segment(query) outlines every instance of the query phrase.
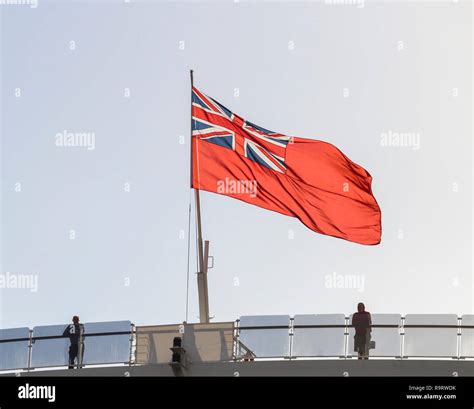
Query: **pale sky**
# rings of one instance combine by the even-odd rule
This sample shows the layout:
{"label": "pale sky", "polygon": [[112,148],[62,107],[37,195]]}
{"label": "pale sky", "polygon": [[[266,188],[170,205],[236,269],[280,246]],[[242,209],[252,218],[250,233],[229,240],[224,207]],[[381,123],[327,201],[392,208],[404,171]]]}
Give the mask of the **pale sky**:
{"label": "pale sky", "polygon": [[[210,311],[215,321],[233,320],[242,315],[332,313],[350,314],[361,300],[372,313],[473,313],[472,246],[472,5],[466,1],[348,2],[268,1],[57,1],[39,0],[38,6],[1,4],[1,272],[3,279],[26,275],[37,279],[37,288],[0,288],[0,328],[65,323],[76,313],[84,322],[126,320],[146,325],[182,322],[186,315],[186,293],[189,190],[190,68],[194,69],[196,86],[238,114],[259,125],[288,135],[325,140],[335,145],[373,175],[373,191],[382,211],[382,244],[367,247],[314,233],[294,219],[218,195],[202,192],[203,234],[210,242],[215,267],[209,272]],[[57,133],[94,133],[94,148],[56,146]],[[189,300],[189,322],[197,321],[196,261],[193,226]],[[407,147],[382,142],[397,132],[411,135]]]}

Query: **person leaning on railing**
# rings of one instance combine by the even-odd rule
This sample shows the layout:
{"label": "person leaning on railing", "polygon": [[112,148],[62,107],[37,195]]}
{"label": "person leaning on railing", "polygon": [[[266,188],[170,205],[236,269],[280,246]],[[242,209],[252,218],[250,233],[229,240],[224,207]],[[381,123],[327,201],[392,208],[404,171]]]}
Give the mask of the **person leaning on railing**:
{"label": "person leaning on railing", "polygon": [[[84,343],[80,344],[82,340],[82,336],[84,332],[83,324],[79,324],[79,317],[75,315],[72,319],[73,323],[67,326],[63,333],[64,337],[68,336],[70,340],[69,355],[69,364],[68,368],[73,370],[75,361],[77,357],[79,367],[81,365],[84,352]],[[82,346],[81,359],[79,359],[79,352],[80,346]]]}
{"label": "person leaning on railing", "polygon": [[352,325],[355,329],[354,344],[354,351],[358,351],[358,359],[368,359],[371,336],[371,324],[372,326],[371,316],[369,312],[365,310],[365,306],[362,302],[357,305],[358,312],[354,313],[352,317]]}

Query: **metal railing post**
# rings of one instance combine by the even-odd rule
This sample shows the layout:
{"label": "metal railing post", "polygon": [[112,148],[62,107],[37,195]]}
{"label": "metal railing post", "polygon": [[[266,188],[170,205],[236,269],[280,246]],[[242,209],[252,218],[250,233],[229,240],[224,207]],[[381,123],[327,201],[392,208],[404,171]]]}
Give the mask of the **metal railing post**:
{"label": "metal railing post", "polygon": [[457,359],[459,360],[461,356],[462,338],[462,317],[458,317],[458,327],[457,336],[458,334],[457,341]]}
{"label": "metal railing post", "polygon": [[403,360],[404,356],[404,349],[405,331],[405,327],[404,329],[405,321],[405,317],[401,315],[400,337],[400,359]]}
{"label": "metal railing post", "polygon": [[[136,336],[134,337],[135,334],[134,333],[135,326],[132,322],[131,324],[130,331],[130,336],[129,340],[130,344],[129,361],[129,366],[132,366],[132,361],[136,362],[135,361],[133,358],[133,348],[134,338],[135,340],[135,345],[136,343]],[[135,349],[136,351],[136,348]]]}
{"label": "metal railing post", "polygon": [[345,317],[344,320],[345,324],[343,338],[344,336],[344,359],[346,359],[347,361],[348,355],[348,349],[349,337],[348,339],[349,333],[349,326],[348,328],[349,322],[349,317]]}
{"label": "metal railing post", "polygon": [[238,319],[234,321],[233,338],[233,343],[232,352],[234,362],[236,359],[237,361],[237,355],[238,353],[237,348],[237,344],[236,340],[238,337],[238,325],[239,321]]}
{"label": "metal railing post", "polygon": [[32,356],[33,330],[30,329],[29,332],[28,352],[27,371],[28,372],[30,372],[31,366]]}
{"label": "metal railing post", "polygon": [[240,347],[238,342],[236,341],[240,340],[240,319],[237,319],[236,322],[236,329],[235,327],[236,334],[236,338],[234,339],[235,347],[235,358],[236,360],[239,356],[240,352]]}
{"label": "metal railing post", "polygon": [[289,360],[293,359],[292,358],[294,333],[294,318],[290,318],[289,326],[288,330],[289,342]]}
{"label": "metal railing post", "polygon": [[79,336],[78,355],[77,359],[78,363],[77,368],[80,369],[82,368],[83,362],[83,324],[79,324]]}

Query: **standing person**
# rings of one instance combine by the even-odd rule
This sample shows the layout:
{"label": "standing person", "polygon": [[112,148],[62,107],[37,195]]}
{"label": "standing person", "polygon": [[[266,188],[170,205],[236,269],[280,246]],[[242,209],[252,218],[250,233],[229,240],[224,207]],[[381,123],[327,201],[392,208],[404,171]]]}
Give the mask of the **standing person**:
{"label": "standing person", "polygon": [[369,312],[365,310],[365,305],[359,302],[357,308],[358,312],[354,313],[352,317],[352,325],[355,329],[354,344],[354,350],[358,352],[358,359],[368,359],[369,354],[369,350],[371,335],[371,316]]}
{"label": "standing person", "polygon": [[[64,331],[62,336],[66,336],[70,338],[69,357],[69,364],[68,368],[73,370],[74,366],[75,360],[77,357],[78,365],[79,367],[82,363],[82,359],[84,354],[84,347],[83,338],[84,328],[83,324],[79,324],[79,317],[75,315],[72,319],[73,324],[68,325]],[[81,359],[79,359],[79,349],[81,349]]]}

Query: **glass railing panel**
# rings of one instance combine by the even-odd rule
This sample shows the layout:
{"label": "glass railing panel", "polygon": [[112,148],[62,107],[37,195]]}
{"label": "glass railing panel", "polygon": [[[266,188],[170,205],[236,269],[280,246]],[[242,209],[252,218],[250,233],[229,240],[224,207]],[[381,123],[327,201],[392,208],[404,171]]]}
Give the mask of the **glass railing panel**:
{"label": "glass railing panel", "polygon": [[[474,357],[474,328],[461,328],[461,342],[460,357],[466,357],[470,358]],[[474,326],[474,315],[468,314],[470,315],[463,315],[461,320],[462,326]]]}
{"label": "glass railing panel", "polygon": [[69,324],[58,325],[38,326],[33,328],[33,338],[31,361],[31,368],[52,367],[68,365],[68,352],[70,343],[69,338],[64,337],[53,339],[34,339],[37,337],[62,336],[63,332]]}
{"label": "glass railing panel", "polygon": [[[345,314],[320,314],[316,315],[310,314],[295,315],[293,324],[294,328],[292,351],[292,356],[298,357],[334,356],[339,357],[344,356],[345,338],[344,339],[345,325]],[[313,328],[298,328],[298,326],[310,326],[308,325],[335,326],[339,327]]]}
{"label": "glass railing panel", "polygon": [[[21,369],[27,369],[28,365],[29,346],[29,328],[25,327],[20,328],[6,329],[0,329],[0,340],[9,342],[0,342],[0,370]],[[18,339],[26,339],[22,341],[12,341]]]}
{"label": "glass railing panel", "polygon": [[[269,315],[265,316],[241,316],[239,327],[264,327],[281,326],[284,328],[278,329],[265,328],[261,329],[243,329],[239,330],[239,340],[259,358],[281,357],[285,357],[289,356],[289,335],[290,315]],[[239,355],[242,355],[246,352],[240,348]]]}
{"label": "glass railing panel", "polygon": [[[83,364],[122,363],[128,363],[130,359],[131,325],[131,321],[114,321],[112,322],[106,322],[86,323],[84,326],[84,353]],[[100,335],[94,336],[93,333],[110,333],[110,335]]]}
{"label": "glass railing panel", "polygon": [[[404,339],[404,356],[409,357],[457,357],[457,333],[458,317],[454,314],[407,314],[405,318]],[[427,327],[413,328],[409,325],[424,326],[453,326],[450,328],[431,328]]]}
{"label": "glass railing panel", "polygon": [[[84,351],[83,365],[96,364],[123,363],[129,362],[130,354],[131,325],[130,321],[117,321],[113,322],[84,323],[84,337],[83,341]],[[34,368],[63,366],[68,365],[70,341],[68,337],[62,337],[63,331],[71,324],[64,324],[62,325],[38,326],[33,328],[33,341],[31,365]],[[51,337],[56,335],[60,338],[42,339],[40,337]],[[101,333],[105,335],[92,335]],[[123,334],[114,334],[118,332]]]}

